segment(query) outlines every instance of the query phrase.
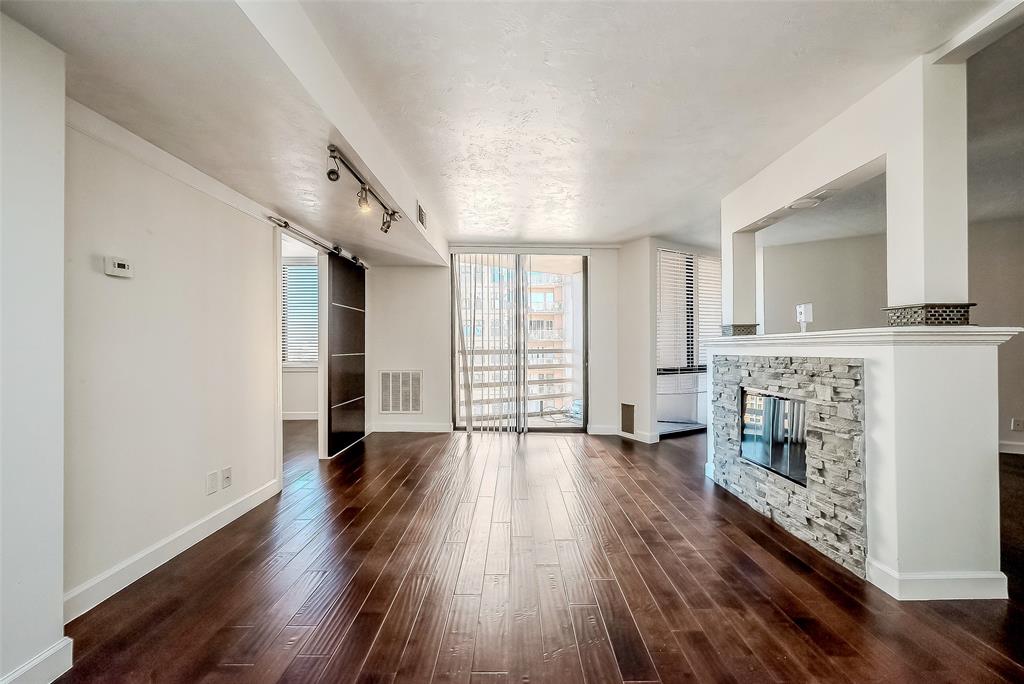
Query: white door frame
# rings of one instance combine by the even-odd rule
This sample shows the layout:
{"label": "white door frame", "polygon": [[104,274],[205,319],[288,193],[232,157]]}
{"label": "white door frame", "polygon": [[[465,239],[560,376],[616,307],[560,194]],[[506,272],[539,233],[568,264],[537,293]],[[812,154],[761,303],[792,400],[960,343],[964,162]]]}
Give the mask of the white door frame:
{"label": "white door frame", "polygon": [[274,278],[275,282],[274,292],[275,332],[276,341],[275,348],[275,416],[274,427],[275,475],[279,487],[283,487],[283,402],[282,398],[283,372],[282,354],[283,350],[283,334],[282,323],[283,301],[282,246],[282,229],[275,225],[273,229]]}
{"label": "white door frame", "polygon": [[328,376],[329,366],[328,331],[330,307],[330,267],[328,254],[322,251],[318,251],[318,295],[319,299],[318,314],[318,378],[317,382],[318,392],[318,458],[324,460],[329,458],[328,443],[329,380]]}
{"label": "white door frame", "polygon": [[318,433],[317,444],[318,458],[327,459],[327,412],[329,408],[327,393],[328,384],[327,379],[328,366],[327,339],[329,296],[329,267],[328,256],[321,248],[307,240],[300,234],[284,230],[274,225],[275,316],[276,343],[275,348],[276,379],[275,384],[275,424],[274,428],[276,473],[279,482],[283,485],[283,400],[282,393],[283,365],[282,361],[283,341],[282,316],[283,312],[282,235],[286,234],[312,247],[317,250],[318,280],[318,348],[317,379],[317,415]]}

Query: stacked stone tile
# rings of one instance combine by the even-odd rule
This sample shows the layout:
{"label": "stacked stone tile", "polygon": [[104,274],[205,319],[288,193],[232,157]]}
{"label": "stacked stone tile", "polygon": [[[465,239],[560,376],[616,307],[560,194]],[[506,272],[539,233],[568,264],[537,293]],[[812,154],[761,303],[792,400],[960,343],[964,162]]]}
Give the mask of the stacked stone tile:
{"label": "stacked stone tile", "polygon": [[[764,515],[859,576],[863,577],[866,552],[863,445],[864,441],[863,360],[842,358],[745,356],[725,355],[713,357],[714,372],[712,389],[715,480]],[[807,487],[800,485],[740,457],[740,400],[742,387],[806,401]]]}

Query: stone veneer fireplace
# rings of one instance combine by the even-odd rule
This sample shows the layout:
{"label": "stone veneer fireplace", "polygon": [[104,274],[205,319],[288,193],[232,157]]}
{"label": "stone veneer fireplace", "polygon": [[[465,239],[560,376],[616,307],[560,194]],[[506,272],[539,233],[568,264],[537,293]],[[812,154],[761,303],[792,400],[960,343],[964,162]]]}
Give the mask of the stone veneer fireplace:
{"label": "stone veneer fireplace", "polygon": [[[866,553],[865,505],[863,360],[846,358],[719,355],[713,357],[712,422],[714,445],[714,479],[756,510],[845,567],[864,578]],[[740,456],[742,397],[745,389],[805,401],[806,457],[806,487]]]}

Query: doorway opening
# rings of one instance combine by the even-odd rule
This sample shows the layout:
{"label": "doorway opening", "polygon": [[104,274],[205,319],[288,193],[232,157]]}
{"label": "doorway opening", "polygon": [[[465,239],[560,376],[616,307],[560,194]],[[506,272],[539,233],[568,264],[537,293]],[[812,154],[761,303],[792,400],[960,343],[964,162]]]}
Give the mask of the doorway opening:
{"label": "doorway opening", "polygon": [[518,432],[533,431],[583,431],[587,420],[587,257],[576,254],[477,253],[452,255],[453,348],[453,421],[457,429]]}
{"label": "doorway opening", "polygon": [[282,445],[283,470],[286,475],[291,470],[312,468],[321,454],[321,399],[323,381],[321,345],[321,252],[308,244],[282,232],[280,246],[280,297],[280,338]]}
{"label": "doorway opening", "polygon": [[656,379],[657,428],[661,437],[684,435],[705,430],[707,423],[707,353],[701,340],[719,336],[721,328],[721,260],[716,256],[701,255],[659,247],[657,254]]}

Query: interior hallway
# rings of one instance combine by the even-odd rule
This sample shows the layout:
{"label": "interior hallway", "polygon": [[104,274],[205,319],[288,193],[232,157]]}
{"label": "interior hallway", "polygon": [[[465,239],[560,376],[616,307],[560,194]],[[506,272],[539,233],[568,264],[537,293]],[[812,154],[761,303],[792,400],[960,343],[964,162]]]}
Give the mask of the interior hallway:
{"label": "interior hallway", "polygon": [[286,422],[285,492],[208,538],[67,626],[75,642],[75,667],[62,681],[275,682],[410,681],[721,681],[991,681],[1024,679],[1024,646],[1011,636],[1022,621],[1021,604],[1001,601],[900,603],[847,573],[704,478],[704,435],[673,439],[649,448],[613,437],[579,435],[371,434],[357,452],[329,463],[315,461],[315,422]]}

